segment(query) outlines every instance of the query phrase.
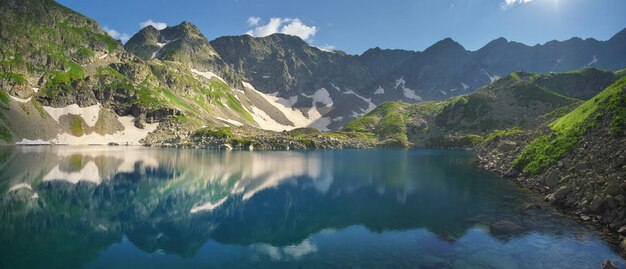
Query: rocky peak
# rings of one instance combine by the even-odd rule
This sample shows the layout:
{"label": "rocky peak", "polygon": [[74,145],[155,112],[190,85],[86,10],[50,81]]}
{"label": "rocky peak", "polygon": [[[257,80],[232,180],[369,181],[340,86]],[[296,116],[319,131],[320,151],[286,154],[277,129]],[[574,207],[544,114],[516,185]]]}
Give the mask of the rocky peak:
{"label": "rocky peak", "polygon": [[425,53],[451,53],[466,52],[465,48],[457,42],[450,38],[446,38],[440,41],[439,41],[428,48],[423,52]]}
{"label": "rocky peak", "polygon": [[187,21],[183,21],[183,22],[175,26],[165,28],[165,29],[161,30],[161,34],[168,40],[173,40],[181,38],[193,38],[204,39],[208,44],[208,42],[200,30],[197,26]]}
{"label": "rocky peak", "polygon": [[624,29],[617,33],[610,39],[609,38],[609,42],[614,43],[619,43],[623,44],[626,43],[626,28],[624,28]]}

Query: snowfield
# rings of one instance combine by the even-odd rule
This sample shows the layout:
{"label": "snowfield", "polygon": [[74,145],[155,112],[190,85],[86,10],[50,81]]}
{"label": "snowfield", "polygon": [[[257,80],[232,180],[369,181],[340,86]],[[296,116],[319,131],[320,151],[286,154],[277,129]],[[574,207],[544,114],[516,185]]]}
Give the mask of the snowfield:
{"label": "snowfield", "polygon": [[66,115],[77,115],[83,118],[87,125],[91,127],[95,126],[99,116],[101,106],[98,102],[98,104],[91,106],[82,108],[75,104],[60,108],[56,108],[47,106],[43,106],[43,108],[55,121],[59,122],[60,117]]}

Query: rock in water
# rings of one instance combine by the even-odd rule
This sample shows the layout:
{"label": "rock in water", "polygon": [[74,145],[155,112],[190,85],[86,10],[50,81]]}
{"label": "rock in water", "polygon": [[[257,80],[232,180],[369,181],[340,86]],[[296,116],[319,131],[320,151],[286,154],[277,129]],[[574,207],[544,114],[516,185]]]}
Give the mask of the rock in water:
{"label": "rock in water", "polygon": [[603,265],[603,269],[619,269],[614,265],[613,265],[611,261],[607,259],[604,263]]}
{"label": "rock in water", "polygon": [[490,232],[495,235],[509,235],[513,234],[518,233],[521,231],[521,227],[511,221],[501,220],[490,225]]}

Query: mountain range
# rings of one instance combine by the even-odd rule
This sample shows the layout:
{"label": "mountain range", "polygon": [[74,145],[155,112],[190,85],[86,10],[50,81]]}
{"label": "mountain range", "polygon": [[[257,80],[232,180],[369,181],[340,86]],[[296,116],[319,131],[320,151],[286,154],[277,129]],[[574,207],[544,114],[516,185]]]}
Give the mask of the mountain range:
{"label": "mountain range", "polygon": [[[125,44],[112,39],[94,21],[51,0],[1,0],[0,73],[1,101],[0,133],[3,143],[44,144],[50,143],[63,144],[135,144],[162,141],[177,141],[204,127],[235,126],[249,126],[276,131],[290,130],[303,127],[311,127],[324,131],[341,129],[353,120],[370,112],[385,101],[419,102],[444,99],[469,93],[515,71],[544,73],[569,71],[589,67],[613,71],[626,67],[626,29],[606,41],[574,38],[566,41],[552,41],[542,45],[529,46],[500,38],[475,51],[468,51],[450,38],[442,40],[423,51],[392,50],[373,48],[358,56],[317,48],[294,36],[275,34],[266,37],[228,36],[209,41],[196,26],[188,22],[158,30],[151,26],[143,28]],[[590,98],[602,89],[589,81],[586,91],[569,97]],[[599,82],[615,80],[608,73],[597,69]]]}

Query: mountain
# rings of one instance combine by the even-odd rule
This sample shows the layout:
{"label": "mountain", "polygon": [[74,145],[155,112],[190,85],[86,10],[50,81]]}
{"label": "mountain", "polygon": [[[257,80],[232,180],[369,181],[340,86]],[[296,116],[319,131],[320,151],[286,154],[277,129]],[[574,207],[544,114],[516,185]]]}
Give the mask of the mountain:
{"label": "mountain", "polygon": [[[384,103],[368,114],[349,123],[343,130],[375,134],[384,144],[396,146],[439,147],[459,147],[470,146],[497,131],[509,129],[532,130],[555,118],[556,112],[561,110],[570,111],[582,101],[557,93],[565,90],[570,84],[556,82],[565,75],[557,74],[542,75],[525,72],[515,72],[481,88],[475,92],[441,101],[432,101],[413,104],[401,102],[388,102]],[[550,90],[536,82],[553,81],[554,86]],[[605,75],[603,71],[588,76],[597,80]]]}
{"label": "mountain", "polygon": [[[529,71],[541,73],[572,71],[587,67],[600,68],[613,71],[626,67],[622,57],[614,57],[610,55],[622,55],[626,48],[626,42],[622,42],[622,32],[607,41],[575,38],[565,41],[552,41],[542,45],[529,46],[502,38],[496,39],[477,51],[469,51],[453,40],[448,38],[436,43],[422,52],[395,50],[370,49],[361,55],[347,55],[341,52],[330,52],[317,49],[296,37],[277,34],[261,38],[245,36],[222,37],[210,42],[223,59],[262,92],[270,93],[286,99],[299,98],[295,106],[301,109],[309,109],[316,102],[300,96],[317,94],[329,97],[327,104],[333,103],[324,115],[330,122],[329,129],[336,129],[358,116],[371,111],[372,105],[378,105],[386,101],[403,101],[408,102],[440,100],[470,92],[505,75],[515,71]],[[575,97],[590,98],[588,94]]]}
{"label": "mountain", "polygon": [[[531,47],[499,38],[478,51],[468,51],[452,39],[445,39],[421,52],[373,48],[360,55],[350,55],[340,51],[321,50],[294,36],[279,34],[256,38],[247,35],[222,37],[209,41],[195,25],[186,22],[160,30],[150,26],[140,30],[124,45],[108,36],[94,21],[51,0],[1,0],[0,50],[0,137],[1,143],[142,144],[168,145],[198,140],[192,136],[200,130],[215,132],[221,128],[243,126],[281,132],[310,126],[322,131],[340,130],[349,122],[372,111],[379,105],[389,101],[413,102],[443,99],[469,93],[491,82],[496,83],[500,75],[523,69],[522,76],[525,83],[574,98],[587,99],[606,85],[615,81],[621,75],[592,69],[548,76],[524,75],[531,71],[543,73],[592,66],[612,70],[624,66],[622,56],[626,42],[623,30],[608,41],[574,39]],[[309,138],[320,139],[320,145],[329,145],[327,136],[309,133],[304,137],[284,134],[284,140],[298,140],[299,146],[309,144]],[[339,135],[343,140],[359,135],[351,133]],[[557,66],[551,62],[562,58]]]}
{"label": "mountain", "polygon": [[202,70],[210,70],[231,82],[236,82],[236,79],[230,67],[221,58],[198,28],[190,22],[182,22],[181,24],[160,30],[158,30],[152,26],[148,26],[142,29],[136,34],[132,36],[124,46],[126,50],[135,54],[144,60],[157,59],[164,61],[171,61],[181,63],[191,68]]}

